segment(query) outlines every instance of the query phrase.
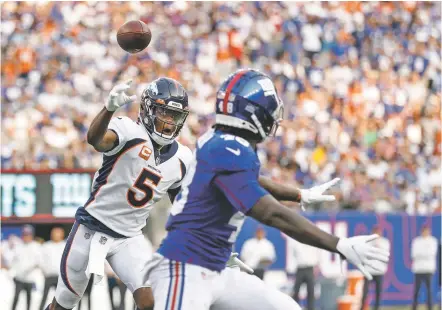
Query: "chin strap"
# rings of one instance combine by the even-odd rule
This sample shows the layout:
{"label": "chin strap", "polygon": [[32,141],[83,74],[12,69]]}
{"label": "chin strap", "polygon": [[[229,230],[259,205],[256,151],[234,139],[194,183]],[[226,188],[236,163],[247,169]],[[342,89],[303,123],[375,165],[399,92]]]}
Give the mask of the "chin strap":
{"label": "chin strap", "polygon": [[254,113],[251,116],[251,117],[255,124],[258,129],[259,132],[262,138],[265,139],[267,136],[264,131],[261,123],[258,119]]}

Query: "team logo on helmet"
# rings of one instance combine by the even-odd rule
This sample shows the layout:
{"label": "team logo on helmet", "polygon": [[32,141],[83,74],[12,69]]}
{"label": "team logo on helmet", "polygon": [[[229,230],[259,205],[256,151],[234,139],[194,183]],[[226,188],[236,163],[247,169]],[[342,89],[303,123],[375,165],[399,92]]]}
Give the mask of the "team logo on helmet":
{"label": "team logo on helmet", "polygon": [[152,95],[156,95],[158,94],[158,90],[157,86],[155,82],[153,82],[149,84],[148,88],[149,92],[151,92]]}
{"label": "team logo on helmet", "polygon": [[176,138],[183,126],[189,112],[188,103],[188,96],[184,88],[175,80],[167,78],[160,78],[148,84],[142,95],[139,114],[139,121],[142,122],[150,136],[157,144],[162,145],[171,144]]}
{"label": "team logo on helmet", "polygon": [[261,140],[269,136],[273,136],[278,128],[283,114],[283,103],[279,97],[275,86],[270,78],[264,74],[252,69],[247,69],[238,71],[228,77],[218,91],[217,95],[216,118],[216,124],[231,127],[243,129],[249,131],[259,139]]}

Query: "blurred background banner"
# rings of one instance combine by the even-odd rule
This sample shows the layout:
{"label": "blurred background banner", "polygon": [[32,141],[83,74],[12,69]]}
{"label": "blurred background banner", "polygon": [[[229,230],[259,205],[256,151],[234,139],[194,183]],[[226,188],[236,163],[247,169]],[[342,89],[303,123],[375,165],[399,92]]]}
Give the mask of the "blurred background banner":
{"label": "blurred background banner", "polygon": [[[410,216],[406,214],[397,214],[377,215],[373,213],[367,213],[349,211],[336,213],[321,212],[304,215],[324,230],[334,233],[339,236],[351,236],[371,233],[373,227],[377,225],[381,228],[385,237],[390,240],[392,254],[387,272],[384,278],[383,287],[383,300],[381,305],[387,306],[411,304],[413,297],[413,274],[411,270],[411,244],[413,239],[418,236],[423,225],[429,225],[434,236],[439,238],[441,234],[441,215],[425,216]],[[276,251],[276,259],[269,269],[275,271],[284,271],[289,275],[294,273],[296,269],[296,264],[291,253],[293,241],[274,228],[264,226],[267,234],[267,239],[273,243]],[[321,250],[319,261],[319,270],[323,278],[337,280],[345,276],[341,271],[340,260],[337,254],[332,254]],[[235,251],[240,252],[245,241],[252,237],[260,224],[249,217],[245,222],[237,240]],[[439,288],[438,278],[441,270],[434,274],[431,284],[433,292],[438,292]],[[424,294],[420,294],[419,301],[423,303],[425,298]],[[346,273],[347,266],[344,262],[342,271]]]}
{"label": "blurred background banner", "polygon": [[2,171],[1,188],[1,213],[2,219],[29,217],[33,217],[34,221],[44,221],[45,218],[57,217],[66,218],[73,218],[77,208],[85,203],[89,196],[94,172],[83,170],[22,171],[6,170]]}

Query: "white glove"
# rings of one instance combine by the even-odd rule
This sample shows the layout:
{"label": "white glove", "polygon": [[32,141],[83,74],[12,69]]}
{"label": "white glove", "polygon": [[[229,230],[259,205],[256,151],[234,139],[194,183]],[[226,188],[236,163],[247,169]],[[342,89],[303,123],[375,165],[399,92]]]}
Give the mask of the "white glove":
{"label": "white glove", "polygon": [[351,263],[355,265],[364,275],[368,280],[372,280],[372,276],[370,272],[377,271],[381,271],[385,270],[387,264],[390,256],[390,252],[375,246],[370,242],[380,237],[375,234],[371,235],[366,235],[340,239],[337,245],[337,251]]}
{"label": "white glove", "polygon": [[134,102],[137,98],[136,95],[129,96],[124,92],[129,89],[131,84],[132,80],[129,80],[124,83],[118,84],[112,88],[112,89],[105,104],[106,109],[111,112],[115,111],[119,108],[126,104]]}
{"label": "white glove", "polygon": [[235,252],[233,253],[231,253],[231,255],[227,263],[226,262],[226,266],[231,268],[238,267],[239,267],[241,271],[248,272],[246,273],[253,274],[254,272],[254,270],[243,262],[238,258],[237,258],[239,254]]}
{"label": "white glove", "polygon": [[300,190],[301,196],[301,207],[305,212],[305,208],[304,206],[309,204],[321,202],[328,202],[335,201],[335,199],[334,195],[323,195],[323,193],[340,181],[340,178],[335,178],[333,180],[318,186],[315,186],[309,189],[302,189]]}

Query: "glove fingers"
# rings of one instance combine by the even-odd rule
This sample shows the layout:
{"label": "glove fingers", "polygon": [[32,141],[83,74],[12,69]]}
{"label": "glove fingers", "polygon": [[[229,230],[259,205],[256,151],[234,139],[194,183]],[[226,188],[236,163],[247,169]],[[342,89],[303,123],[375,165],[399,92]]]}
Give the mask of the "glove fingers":
{"label": "glove fingers", "polygon": [[382,268],[382,264],[381,264],[377,261],[367,260],[364,265],[370,269],[372,271],[376,271],[380,272],[385,271]]}
{"label": "glove fingers", "polygon": [[363,266],[362,264],[357,264],[356,266],[363,274],[368,280],[372,280],[372,278],[371,274],[367,272],[367,271]]}
{"label": "glove fingers", "polygon": [[117,94],[129,89],[130,87],[130,85],[124,84],[119,84],[117,85],[112,89],[111,94]]}
{"label": "glove fingers", "polygon": [[386,258],[387,259],[389,259],[390,253],[390,252],[384,249],[378,248],[379,247],[374,247],[372,250],[373,252],[378,254]]}
{"label": "glove fingers", "polygon": [[340,178],[337,178],[333,179],[333,180],[319,186],[319,189],[323,192],[327,190],[332,187],[340,181]]}
{"label": "glove fingers", "polygon": [[381,253],[377,251],[370,251],[367,256],[371,259],[377,260],[386,263],[388,263],[389,259],[389,256],[384,253]]}
{"label": "glove fingers", "polygon": [[122,101],[121,99],[122,103],[119,105],[122,105],[134,102],[136,99],[136,95],[130,96],[126,95],[128,94],[123,93],[121,94],[122,96]]}
{"label": "glove fingers", "polygon": [[379,238],[379,235],[375,234],[371,234],[373,235],[364,236],[365,242],[370,242],[375,240]]}
{"label": "glove fingers", "polygon": [[112,92],[116,92],[118,93],[127,90],[131,87],[132,79],[129,79],[123,83],[119,84],[114,87]]}
{"label": "glove fingers", "polygon": [[335,196],[331,195],[321,195],[318,200],[319,201],[328,202],[335,201],[336,197],[335,199]]}

